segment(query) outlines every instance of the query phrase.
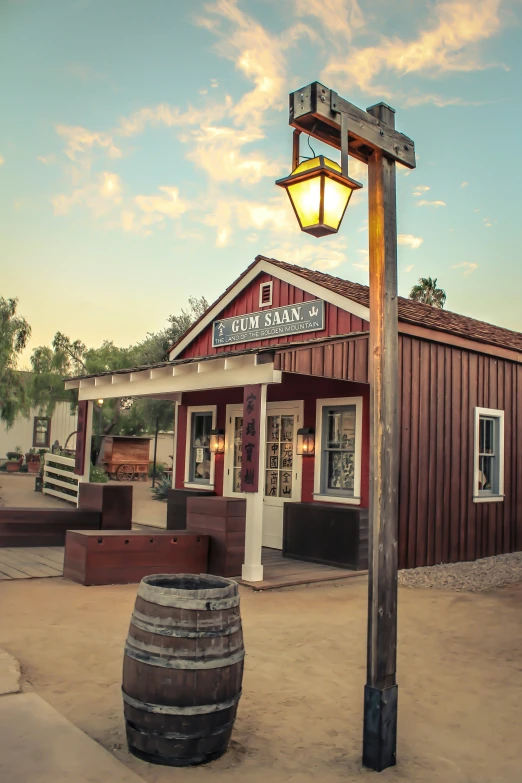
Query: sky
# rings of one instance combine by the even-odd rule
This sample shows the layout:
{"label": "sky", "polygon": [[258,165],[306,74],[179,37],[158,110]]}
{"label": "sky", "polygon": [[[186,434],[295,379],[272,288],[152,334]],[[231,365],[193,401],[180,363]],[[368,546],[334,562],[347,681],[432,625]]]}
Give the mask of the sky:
{"label": "sky", "polygon": [[[399,293],[406,296],[420,276],[434,276],[447,293],[446,309],[522,331],[521,195],[522,61],[522,2],[518,0],[359,0],[45,0],[0,0],[0,215],[0,296],[19,298],[19,310],[33,326],[30,348],[49,343],[57,330],[94,347],[106,339],[125,346],[165,327],[168,314],[180,312],[191,295],[214,300],[260,253],[362,283],[368,283],[367,188],[354,194],[338,234],[317,240],[300,232],[286,195],[273,181],[291,171],[292,130],[288,124],[288,93],[317,80],[363,109],[382,100],[396,109],[396,128],[416,141],[417,169],[397,168]],[[350,158],[350,174],[367,185],[366,166]],[[339,153],[311,140],[313,150],[339,160]],[[302,136],[302,155],[309,154],[306,136]]]}

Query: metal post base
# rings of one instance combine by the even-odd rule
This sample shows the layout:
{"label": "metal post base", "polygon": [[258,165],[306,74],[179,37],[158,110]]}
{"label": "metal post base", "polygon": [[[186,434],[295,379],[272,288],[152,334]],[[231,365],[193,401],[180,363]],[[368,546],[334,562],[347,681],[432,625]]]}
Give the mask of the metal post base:
{"label": "metal post base", "polygon": [[396,764],[397,711],[398,689],[397,685],[382,690],[366,685],[364,693],[363,765],[379,772]]}

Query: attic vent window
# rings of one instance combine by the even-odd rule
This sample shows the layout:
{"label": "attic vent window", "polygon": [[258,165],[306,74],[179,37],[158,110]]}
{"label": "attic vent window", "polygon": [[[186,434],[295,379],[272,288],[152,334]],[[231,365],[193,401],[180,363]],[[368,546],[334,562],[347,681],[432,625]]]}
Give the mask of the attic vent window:
{"label": "attic vent window", "polygon": [[272,298],[273,282],[271,281],[260,285],[259,307],[264,307],[272,305]]}

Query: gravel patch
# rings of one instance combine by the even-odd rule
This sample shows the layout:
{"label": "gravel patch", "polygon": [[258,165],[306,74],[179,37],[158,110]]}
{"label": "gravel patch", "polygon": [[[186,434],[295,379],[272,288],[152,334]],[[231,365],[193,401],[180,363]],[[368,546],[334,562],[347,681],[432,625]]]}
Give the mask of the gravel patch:
{"label": "gravel patch", "polygon": [[485,558],[470,562],[462,562],[403,570],[399,570],[399,585],[412,588],[422,588],[474,592],[484,592],[522,581],[522,552],[513,553]]}

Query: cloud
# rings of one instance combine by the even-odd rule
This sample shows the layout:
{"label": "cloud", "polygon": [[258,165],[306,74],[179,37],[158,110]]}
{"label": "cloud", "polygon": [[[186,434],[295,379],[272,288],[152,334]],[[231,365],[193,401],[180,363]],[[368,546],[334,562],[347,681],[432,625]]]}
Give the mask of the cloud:
{"label": "cloud", "polygon": [[362,271],[369,271],[369,250],[365,248],[357,248],[357,253],[361,256],[361,260],[358,262],[353,262],[352,266]]}
{"label": "cloud", "polygon": [[50,154],[46,156],[37,156],[37,160],[41,161],[46,166],[54,164],[56,161],[56,157],[54,154]]}
{"label": "cloud", "polygon": [[166,195],[155,195],[151,196],[139,195],[135,197],[134,201],[138,208],[144,212],[150,214],[156,214],[159,220],[163,220],[165,215],[173,219],[178,217],[187,210],[187,205],[179,196],[179,189],[175,187],[162,186],[158,189]]}
{"label": "cloud", "polygon": [[471,274],[476,271],[479,267],[478,263],[472,262],[462,262],[451,267],[454,269],[463,269],[463,276],[467,276]]}
{"label": "cloud", "polygon": [[417,205],[420,207],[421,206],[432,206],[437,208],[442,206],[446,207],[446,202],[439,200],[432,201],[426,200],[425,201],[424,199],[419,201]]}
{"label": "cloud", "polygon": [[5,160],[5,159],[1,154],[0,156],[0,166],[4,164]]}
{"label": "cloud", "polygon": [[210,198],[212,211],[207,211],[201,220],[205,225],[216,228],[216,247],[226,247],[231,241],[234,233],[238,228],[244,231],[255,232],[265,229],[286,236],[298,233],[294,214],[286,196],[283,194],[275,196],[265,202],[259,202],[234,198]]}
{"label": "cloud", "polygon": [[468,186],[469,184],[469,182],[465,181],[464,180],[461,184],[461,188],[464,188]]}
{"label": "cloud", "polygon": [[413,249],[417,249],[423,242],[423,238],[415,236],[411,234],[399,234],[397,240],[399,245],[405,245]]}
{"label": "cloud", "polygon": [[95,217],[103,217],[109,214],[122,200],[122,188],[121,181],[118,175],[110,172],[102,172],[82,187],[74,188],[70,194],[59,194],[52,199],[55,216],[68,215],[74,206],[83,206]]}
{"label": "cloud", "polygon": [[408,96],[402,103],[402,108],[409,108],[429,104],[433,105],[438,108],[443,108],[447,106],[481,106],[490,102],[488,101],[471,101],[463,99],[459,97],[449,98],[445,98],[435,94],[431,94],[427,94],[412,96]]}
{"label": "cloud", "polygon": [[483,218],[483,220],[485,227],[490,227],[492,226],[492,222],[491,219],[487,218]]}
{"label": "cloud", "polygon": [[418,197],[422,195],[424,193],[430,190],[430,186],[420,185],[415,188],[415,189],[413,193],[413,196]]}
{"label": "cloud", "polygon": [[411,272],[413,270],[414,266],[413,264],[408,265],[410,266],[405,267],[404,271],[407,273]]}
{"label": "cloud", "polygon": [[58,124],[56,128],[57,133],[68,141],[67,142],[65,153],[69,159],[75,161],[78,155],[87,151],[95,147],[99,147],[106,150],[109,158],[118,158],[122,156],[122,151],[116,146],[112,135],[107,133],[92,132],[87,129],[80,126],[75,127]]}
{"label": "cloud", "polygon": [[297,16],[304,17],[310,16],[316,18],[321,24],[329,35],[328,41],[340,49],[353,39],[354,34],[365,27],[365,19],[357,0],[295,0],[295,11]]}
{"label": "cloud", "polygon": [[426,73],[430,75],[439,75],[454,71],[461,72],[481,70],[493,65],[481,62],[476,55],[476,44],[495,35],[500,27],[499,11],[501,0],[458,0],[454,2],[440,2],[435,5],[431,19],[412,41],[404,41],[398,37],[390,38],[382,35],[378,44],[362,48],[352,48],[348,58],[345,52],[333,55],[323,72],[322,77],[327,84],[333,81],[341,88],[356,85],[365,92],[390,97],[390,91],[385,86],[376,83],[377,77],[390,71],[402,76],[413,73]]}
{"label": "cloud", "polygon": [[331,238],[328,244],[322,245],[315,242],[302,241],[300,236],[295,243],[287,240],[269,247],[267,255],[287,262],[323,271],[329,271],[337,268],[347,261],[346,250],[346,239],[342,237]]}

